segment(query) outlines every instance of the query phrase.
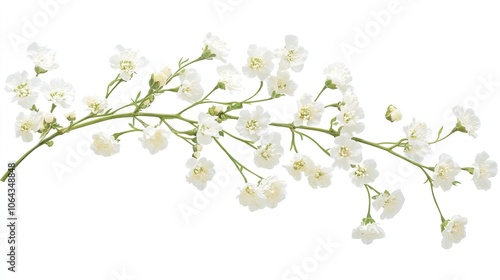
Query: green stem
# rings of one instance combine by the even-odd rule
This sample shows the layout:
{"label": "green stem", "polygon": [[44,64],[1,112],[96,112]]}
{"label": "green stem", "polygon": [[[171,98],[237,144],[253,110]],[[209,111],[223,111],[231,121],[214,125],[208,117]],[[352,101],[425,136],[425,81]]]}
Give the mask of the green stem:
{"label": "green stem", "polygon": [[367,185],[365,183],[365,188],[367,192],[368,198],[368,209],[367,216],[366,216],[369,220],[371,217],[371,197],[369,189]]}
{"label": "green stem", "polygon": [[432,179],[426,171],[421,167],[420,168],[424,173],[426,177],[428,182],[429,182],[433,199],[438,211],[440,216],[441,222],[442,224],[445,220],[445,218],[444,218],[435,196],[433,184],[433,180]]}
{"label": "green stem", "polygon": [[292,150],[293,149],[297,154],[298,152],[298,150],[296,146],[295,139],[295,130],[292,128],[290,128],[291,134],[292,135],[291,139],[291,143],[290,150]]}
{"label": "green stem", "polygon": [[243,178],[244,182],[247,183],[248,181],[242,170],[241,164],[230,154],[218,140],[214,138],[214,140],[223,151],[229,158],[233,163]]}
{"label": "green stem", "polygon": [[263,81],[260,81],[260,84],[258,89],[253,95],[246,99],[241,102],[241,103],[245,103],[253,98],[259,93],[263,86]]}
{"label": "green stem", "polygon": [[244,143],[249,146],[255,150],[257,150],[257,147],[254,146],[252,141],[246,140],[236,136],[232,134],[225,130],[222,130],[224,134],[226,134],[231,137],[239,141]]}
{"label": "green stem", "polygon": [[377,195],[380,195],[382,193],[380,192],[374,188],[370,185],[368,184],[366,184],[364,185],[377,193]]}
{"label": "green stem", "polygon": [[295,132],[299,134],[299,135],[304,136],[311,140],[313,142],[328,156],[330,156],[330,154],[327,149],[323,148],[315,139],[308,135],[304,133],[297,131]]}
{"label": "green stem", "polygon": [[[123,80],[121,79],[119,73],[114,80],[108,84],[105,97],[107,99],[110,95]],[[113,86],[114,84],[114,86],[110,91],[110,87]]]}
{"label": "green stem", "polygon": [[327,88],[325,85],[320,92],[318,94],[314,101],[315,103],[317,101],[322,94]]}
{"label": "green stem", "polygon": [[427,169],[434,172],[434,168],[432,167],[425,166],[421,164],[403,156],[395,152],[391,149],[386,147],[384,147],[376,143],[371,142],[357,137],[352,137],[352,140],[361,143],[378,148],[396,156],[418,167]]}
{"label": "green stem", "polygon": [[200,100],[190,105],[184,109],[180,111],[177,115],[180,115],[186,111],[198,105],[203,103],[213,92],[219,88],[217,84],[205,97],[204,97]]}
{"label": "green stem", "polygon": [[436,141],[430,142],[428,143],[430,144],[434,144],[440,142],[444,140],[450,136],[455,132],[459,130],[455,130],[457,129],[455,127],[454,130],[453,128],[451,132],[444,137],[440,139],[439,139],[439,135],[438,138],[438,139],[434,140]]}

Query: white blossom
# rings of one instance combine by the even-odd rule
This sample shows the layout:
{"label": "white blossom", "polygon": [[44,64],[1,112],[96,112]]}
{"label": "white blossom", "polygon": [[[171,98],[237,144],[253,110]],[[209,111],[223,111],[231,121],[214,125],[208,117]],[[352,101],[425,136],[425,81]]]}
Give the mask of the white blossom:
{"label": "white blossom", "polygon": [[361,150],[362,148],[360,144],[353,140],[352,140],[350,135],[346,133],[342,133],[341,135],[335,138],[334,143],[337,145],[332,148],[329,151],[330,156],[334,159],[333,167],[338,167],[345,170],[349,170],[352,164],[356,164],[360,163],[362,159],[362,155]]}
{"label": "white blossom", "polygon": [[50,124],[56,121],[55,117],[52,113],[48,112],[50,113],[45,113],[43,116],[43,122],[49,124]]}
{"label": "white blossom", "polygon": [[61,79],[52,79],[50,83],[42,83],[40,90],[44,94],[48,101],[52,102],[54,105],[59,106],[65,108],[69,108],[74,101],[75,97],[75,91],[72,85],[68,83]]}
{"label": "white blossom", "polygon": [[442,235],[443,236],[441,244],[444,249],[448,249],[452,247],[453,243],[460,243],[461,240],[466,237],[465,226],[468,222],[467,218],[463,217],[459,215],[455,215],[451,219],[444,222],[442,226],[443,226]]}
{"label": "white blossom", "polygon": [[125,48],[121,45],[117,45],[114,50],[114,54],[110,58],[110,62],[111,68],[119,70],[120,78],[126,81],[130,80],[133,74],[148,64],[148,60],[145,58],[139,55],[138,51],[129,48]]}
{"label": "white blossom", "polygon": [[386,119],[390,121],[391,122],[396,122],[402,120],[402,115],[401,111],[397,109],[398,108],[393,105],[389,105],[388,107],[385,115]]}
{"label": "white blossom", "polygon": [[212,137],[219,138],[219,133],[222,129],[221,125],[216,121],[216,117],[207,114],[202,112],[198,116],[198,128],[196,136],[197,142],[202,145],[206,145],[212,143]]}
{"label": "white blossom", "polygon": [[414,146],[421,146],[425,144],[428,144],[428,138],[431,133],[430,129],[428,129],[427,125],[423,122],[417,122],[414,118],[412,122],[412,123],[408,125],[403,127],[403,130],[406,134],[407,140],[408,138],[408,143]]}
{"label": "white blossom", "polygon": [[389,219],[394,217],[401,209],[405,201],[405,199],[400,189],[390,192],[386,191],[376,196],[372,203],[374,209],[377,211],[381,208],[383,208],[383,211],[380,216],[381,219]]}
{"label": "white blossom", "polygon": [[332,177],[333,168],[329,167],[322,167],[318,165],[315,165],[310,168],[308,168],[306,172],[306,177],[307,175],[309,185],[313,188],[317,188],[318,186],[322,188],[324,188],[330,186]]}
{"label": "white blossom", "polygon": [[352,182],[355,186],[360,187],[364,186],[364,184],[367,184],[372,182],[379,176],[379,172],[376,169],[377,164],[376,163],[373,159],[368,159],[366,160],[365,160],[361,163],[356,165],[351,172],[350,175]]}
{"label": "white blossom", "polygon": [[75,111],[72,111],[64,113],[64,115],[68,121],[72,121],[76,120],[76,115]]}
{"label": "white blossom", "polygon": [[21,137],[24,142],[29,142],[33,140],[33,132],[37,132],[41,128],[43,120],[43,113],[33,112],[33,111],[28,114],[21,112],[17,116],[15,124],[15,129],[16,137]]}
{"label": "white blossom", "polygon": [[261,185],[256,185],[251,183],[247,183],[241,189],[240,187],[240,192],[238,196],[240,204],[244,206],[248,206],[248,209],[253,212],[257,210],[262,209],[267,206],[267,199],[264,193],[264,190]]}
{"label": "white blossom", "polygon": [[406,156],[410,159],[420,163],[423,161],[424,157],[432,152],[430,148],[430,145],[426,142],[420,141],[422,142],[414,141],[413,140],[413,144],[407,143],[404,147],[404,152]]}
{"label": "white blossom", "polygon": [[261,180],[259,183],[263,190],[263,193],[266,199],[267,207],[272,208],[277,207],[278,203],[284,200],[286,196],[286,181],[280,180],[275,176],[271,176]]}
{"label": "white blossom", "polygon": [[352,234],[352,238],[355,239],[361,239],[362,242],[367,245],[372,243],[374,239],[380,239],[384,237],[385,237],[385,233],[378,223],[369,223],[367,224],[361,223],[361,225],[356,228],[353,229]]}
{"label": "white blossom", "polygon": [[181,99],[186,101],[192,103],[199,101],[202,97],[204,93],[204,90],[200,83],[201,77],[197,71],[191,68],[189,68],[184,70],[184,71],[179,77],[181,84],[177,92],[177,96]]}
{"label": "white blossom", "polygon": [[457,118],[457,123],[456,127],[461,131],[466,130],[463,132],[466,132],[471,136],[475,138],[477,137],[476,131],[480,128],[481,123],[479,118],[474,113],[473,109],[469,108],[466,110],[461,106],[456,106],[452,109],[454,113]]}
{"label": "white blossom", "polygon": [[322,103],[313,101],[312,96],[308,94],[304,94],[302,98],[297,102],[298,106],[298,110],[294,118],[294,125],[302,125],[305,123],[310,126],[316,125],[320,123],[322,115],[324,111],[324,107]]}
{"label": "white blossom", "polygon": [[475,159],[474,170],[472,179],[477,189],[482,190],[488,190],[491,186],[491,181],[488,179],[497,175],[497,164],[495,161],[487,159],[489,158],[489,154],[483,151],[483,152],[477,154]]}
{"label": "white blossom", "polygon": [[25,70],[21,72],[17,72],[8,76],[6,80],[6,84],[5,89],[8,92],[13,92],[14,95],[11,102],[17,102],[22,107],[26,109],[30,109],[35,103],[38,97],[38,91],[37,87],[40,85],[40,81],[38,78],[34,77],[30,79],[28,78],[28,74]]}
{"label": "white blossom", "polygon": [[441,187],[445,191],[450,190],[455,180],[455,176],[459,174],[460,170],[460,166],[452,160],[451,156],[447,154],[441,154],[439,158],[439,162],[434,168],[434,173],[432,178],[434,182],[434,187]]}
{"label": "white blossom", "polygon": [[286,71],[278,71],[276,76],[272,75],[267,79],[267,83],[268,91],[270,96],[277,95],[284,95],[293,96],[295,91],[298,86],[295,82],[290,79],[290,74]]}
{"label": "white blossom", "polygon": [[107,107],[107,100],[98,96],[88,96],[84,97],[83,102],[86,106],[89,111],[94,114],[99,114],[103,112]]}
{"label": "white blossom", "polygon": [[295,72],[301,72],[304,66],[304,63],[308,56],[308,52],[303,47],[298,45],[298,38],[294,35],[287,35],[285,38],[285,47],[278,51],[281,59],[279,65],[279,70],[286,70],[289,68]]}
{"label": "white blossom", "polygon": [[221,60],[222,62],[226,62],[225,58],[229,55],[229,50],[227,46],[227,43],[223,41],[217,36],[215,36],[210,33],[207,33],[205,41],[204,39],[204,43],[212,53],[216,55],[215,58]]}
{"label": "white blossom", "polygon": [[314,164],[312,160],[306,155],[298,153],[295,153],[292,159],[289,164],[285,165],[284,166],[291,176],[297,181],[301,179],[303,173],[307,174],[308,170],[314,167]]}
{"label": "white blossom", "polygon": [[200,190],[203,190],[206,186],[208,181],[212,179],[215,175],[214,164],[209,160],[203,157],[198,159],[193,158],[189,158],[185,166],[189,169],[186,179],[187,182],[192,184]]}
{"label": "white blossom", "polygon": [[58,68],[58,64],[55,63],[55,57],[56,53],[49,48],[45,46],[41,46],[34,42],[29,45],[27,49],[28,57],[33,61],[35,65],[35,69],[37,73],[44,73],[51,70]]}
{"label": "white blossom", "polygon": [[108,157],[117,153],[120,151],[120,146],[118,142],[113,136],[104,134],[105,133],[100,132],[93,135],[93,142],[90,147],[94,152],[95,154],[100,155],[107,157]]}
{"label": "white blossom", "polygon": [[347,133],[351,134],[356,133],[360,133],[365,129],[364,123],[360,122],[364,117],[364,113],[363,109],[359,106],[358,97],[353,93],[345,94],[343,98],[342,104],[340,107],[340,111],[337,116],[337,120],[342,128],[341,131],[343,133]]}
{"label": "white blossom", "polygon": [[153,82],[158,83],[159,86],[162,87],[166,85],[168,81],[168,80],[172,75],[172,70],[167,66],[165,66],[161,71],[153,73]]}
{"label": "white blossom", "polygon": [[259,147],[254,153],[254,161],[256,166],[264,168],[271,169],[279,163],[280,158],[284,152],[283,148],[280,143],[281,139],[281,135],[276,132],[263,135],[259,142]]}
{"label": "white blossom", "polygon": [[274,57],[273,53],[267,49],[263,47],[258,47],[252,43],[249,47],[247,52],[248,56],[247,63],[242,69],[244,76],[245,74],[248,78],[252,78],[256,76],[263,82],[270,74],[274,67],[272,60]]}
{"label": "white blossom", "polygon": [[167,149],[168,143],[168,138],[171,133],[162,128],[158,128],[153,126],[147,126],[143,131],[143,137],[140,137],[139,140],[144,148],[149,150],[150,154],[155,154],[161,150]]}
{"label": "white blossom", "polygon": [[350,72],[348,68],[342,63],[335,63],[330,65],[325,68],[324,73],[326,76],[326,81],[330,80],[342,93],[345,93],[349,87],[349,83],[352,81],[352,77]]}
{"label": "white blossom", "polygon": [[233,93],[240,92],[243,87],[242,84],[242,78],[240,72],[236,70],[236,68],[231,64],[225,64],[217,67],[216,69],[219,76],[219,83],[223,83],[225,88],[223,88],[227,90],[231,93]]}
{"label": "white blossom", "polygon": [[264,111],[264,109],[262,106],[258,106],[252,111],[246,110],[241,110],[238,120],[236,124],[236,129],[242,136],[247,138],[253,141],[257,141],[260,137],[268,132],[271,121],[271,117],[269,113]]}

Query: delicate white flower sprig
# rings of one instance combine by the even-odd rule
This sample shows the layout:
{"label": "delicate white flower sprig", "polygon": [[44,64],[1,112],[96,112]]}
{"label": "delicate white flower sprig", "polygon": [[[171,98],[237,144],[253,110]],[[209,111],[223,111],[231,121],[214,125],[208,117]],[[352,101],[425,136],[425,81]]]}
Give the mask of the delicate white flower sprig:
{"label": "delicate white flower sprig", "polygon": [[[5,90],[22,109],[15,122],[15,134],[25,142],[30,142],[39,134],[36,144],[15,162],[17,166],[36,149],[45,145],[52,147],[57,137],[81,128],[117,119],[128,119],[128,127],[111,134],[100,132],[95,134],[90,148],[98,155],[108,157],[119,153],[122,139],[134,133],[144,149],[152,155],[168,151],[171,136],[181,139],[191,147],[186,165],[187,170],[186,181],[202,191],[215,175],[216,165],[209,159],[203,156],[204,146],[215,145],[235,166],[243,181],[239,188],[237,197],[240,203],[251,211],[277,207],[286,197],[286,181],[275,174],[269,175],[270,170],[282,167],[298,182],[305,181],[313,188],[326,188],[331,185],[335,168],[347,171],[354,186],[365,189],[368,195],[368,210],[360,225],[353,229],[352,237],[368,244],[385,236],[385,232],[372,216],[372,209],[380,212],[380,219],[390,219],[400,212],[405,201],[402,190],[378,191],[375,187],[379,174],[375,159],[363,159],[363,145],[375,148],[406,161],[421,170],[430,188],[433,200],[441,218],[442,248],[448,248],[464,239],[467,219],[458,214],[447,220],[442,213],[434,193],[437,187],[449,192],[459,185],[458,176],[463,171],[468,172],[477,189],[486,190],[491,188],[491,178],[497,175],[497,165],[486,152],[478,153],[473,164],[467,167],[460,166],[449,154],[441,154],[437,163],[424,164],[433,144],[443,141],[456,132],[466,133],[475,138],[481,122],[472,110],[457,106],[453,108],[457,121],[448,134],[441,136],[445,127],[440,128],[434,141],[430,140],[432,132],[424,122],[413,120],[403,127],[400,141],[374,142],[358,137],[365,129],[365,113],[351,83],[351,71],[343,63],[335,63],[326,67],[323,72],[326,77],[320,91],[314,96],[309,92],[301,93],[296,98],[297,107],[289,123],[275,122],[263,103],[282,98],[295,98],[298,84],[291,78],[303,69],[309,53],[294,35],[286,35],[284,46],[273,52],[263,46],[249,45],[246,60],[239,69],[226,61],[229,52],[226,42],[209,32],[204,40],[201,55],[193,60],[180,58],[175,71],[166,66],[158,72],[150,73],[148,92],[140,92],[128,103],[112,107],[108,99],[119,86],[139,75],[148,61],[138,51],[117,45],[109,61],[112,69],[118,71],[102,95],[78,96],[73,86],[59,77],[45,82],[39,75],[58,69],[55,59],[55,52],[48,48],[34,43],[28,47],[28,56],[35,64],[33,77],[25,70],[7,76]],[[150,106],[159,98],[171,98],[175,96],[188,104],[177,112],[150,112]],[[218,76],[211,90],[205,90],[204,82],[194,63],[218,60],[214,71]],[[302,140],[310,142],[331,160],[331,165],[320,165],[309,152],[303,151]],[[252,150],[251,159],[240,160],[231,150],[235,142],[243,143]],[[385,118],[392,123],[402,121],[404,115],[392,104],[387,107]],[[250,93],[242,86],[243,75],[258,82],[257,90]],[[89,114],[78,118],[73,107],[76,99]],[[317,135],[332,137],[330,146],[325,146]],[[220,91],[227,91],[226,98],[219,100],[213,97]],[[290,153],[288,157],[283,144],[288,141]],[[39,101],[40,92],[45,98],[45,103]],[[258,97],[263,90],[268,93],[262,98]],[[289,158],[289,163],[281,164],[283,158]],[[5,181],[9,171],[0,180]],[[329,90],[332,94],[323,96]],[[234,101],[226,101],[228,96]]]}

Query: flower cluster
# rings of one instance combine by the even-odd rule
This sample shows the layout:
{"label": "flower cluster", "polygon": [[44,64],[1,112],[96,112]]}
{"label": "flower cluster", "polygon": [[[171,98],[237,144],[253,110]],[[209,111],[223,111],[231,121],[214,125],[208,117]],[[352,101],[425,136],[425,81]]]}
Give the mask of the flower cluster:
{"label": "flower cluster", "polygon": [[[430,188],[432,197],[441,218],[442,248],[448,248],[464,239],[467,219],[458,214],[447,220],[440,209],[434,193],[436,188],[449,192],[459,184],[458,177],[462,171],[468,172],[474,185],[480,190],[491,189],[491,178],[497,175],[497,165],[486,152],[478,153],[471,166],[459,165],[450,154],[442,153],[437,162],[428,163],[433,145],[446,139],[456,132],[465,133],[475,138],[481,122],[472,110],[457,106],[453,108],[457,121],[443,137],[444,126],[440,128],[434,141],[432,132],[426,123],[413,119],[404,126],[399,141],[373,142],[359,137],[365,128],[365,112],[354,89],[350,70],[342,63],[329,64],[323,71],[324,78],[319,93],[297,92],[298,84],[293,80],[303,69],[309,53],[294,35],[286,35],[283,47],[272,50],[264,46],[250,45],[240,68],[226,61],[229,51],[227,43],[209,32],[204,40],[201,55],[194,60],[180,59],[176,71],[167,66],[150,75],[148,90],[137,94],[130,102],[113,107],[109,99],[120,84],[126,83],[138,75],[149,61],[136,50],[117,45],[109,61],[114,76],[103,95],[77,96],[74,87],[59,77],[46,82],[39,76],[60,67],[55,62],[55,52],[47,47],[33,43],[28,48],[28,56],[34,63],[34,74],[30,75],[27,71],[19,71],[7,77],[5,90],[21,108],[14,125],[16,137],[20,137],[24,142],[30,142],[38,135],[36,146],[21,157],[16,165],[20,164],[29,154],[44,144],[51,147],[55,138],[81,128],[118,119],[129,119],[127,127],[112,134],[99,132],[94,135],[90,148],[97,155],[108,157],[119,153],[124,135],[135,134],[137,140],[148,153],[154,155],[168,149],[171,137],[176,137],[184,141],[192,149],[186,163],[186,182],[203,191],[218,169],[205,153],[205,146],[217,147],[234,165],[243,179],[236,196],[240,203],[251,211],[277,207],[286,197],[286,180],[280,177],[280,170],[285,171],[298,183],[304,180],[314,189],[331,187],[335,169],[346,171],[356,191],[360,189],[368,194],[368,209],[360,224],[352,230],[352,237],[368,244],[387,235],[381,225],[372,216],[372,211],[378,211],[381,220],[394,218],[400,211],[406,199],[400,189],[379,191],[376,186],[379,173],[375,159],[364,157],[363,146],[380,150],[407,162],[421,170]],[[274,102],[281,97],[295,99],[297,106],[288,123],[275,122],[263,102]],[[212,90],[206,90],[202,76],[194,66],[197,62],[218,60],[214,72],[218,77],[212,81]],[[157,99],[176,97],[186,106],[177,112],[152,112],[150,107]],[[300,141],[309,141],[329,160],[329,164],[319,164],[313,153],[304,152]],[[404,120],[402,112],[390,103],[384,117],[392,123]],[[234,143],[241,143],[251,149],[250,158],[240,159],[231,149]],[[240,96],[248,93],[243,85],[243,77],[258,81],[258,90],[245,97]],[[74,100],[80,100],[88,114],[77,117]],[[220,91],[229,92],[222,101],[213,98]],[[328,145],[322,144],[323,139],[315,136],[331,137]],[[263,88],[267,93],[264,98],[258,97]],[[37,101],[41,94],[45,99],[45,103]],[[194,116],[186,113],[198,108]],[[291,155],[285,155],[287,145]]]}

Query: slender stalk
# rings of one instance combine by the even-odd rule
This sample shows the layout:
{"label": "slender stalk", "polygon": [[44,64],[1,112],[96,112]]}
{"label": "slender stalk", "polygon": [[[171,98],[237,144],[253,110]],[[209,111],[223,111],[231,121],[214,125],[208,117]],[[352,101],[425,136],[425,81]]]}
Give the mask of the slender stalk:
{"label": "slender stalk", "polygon": [[325,85],[320,92],[319,92],[314,101],[315,103],[317,101],[322,94],[327,88]]}
{"label": "slender stalk", "polygon": [[241,103],[245,103],[255,97],[261,90],[263,86],[263,81],[261,81],[258,89],[253,95],[246,99],[241,102]]}
{"label": "slender stalk", "polygon": [[424,173],[430,186],[433,199],[434,202],[436,206],[440,216],[441,222],[442,224],[445,220],[445,218],[444,218],[435,196],[433,182],[432,178],[429,175],[421,166],[420,168]]}

